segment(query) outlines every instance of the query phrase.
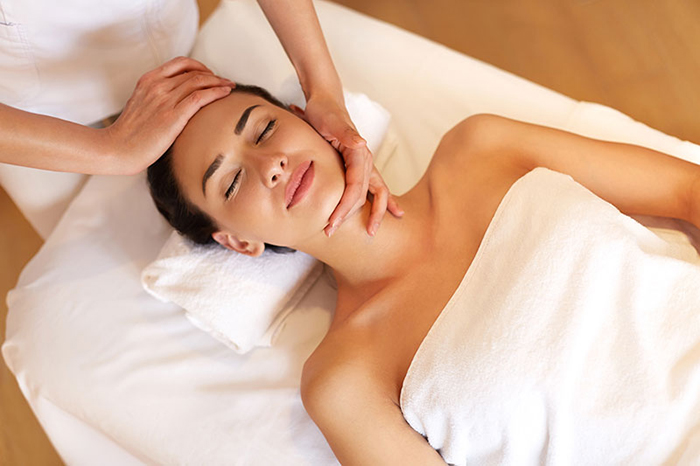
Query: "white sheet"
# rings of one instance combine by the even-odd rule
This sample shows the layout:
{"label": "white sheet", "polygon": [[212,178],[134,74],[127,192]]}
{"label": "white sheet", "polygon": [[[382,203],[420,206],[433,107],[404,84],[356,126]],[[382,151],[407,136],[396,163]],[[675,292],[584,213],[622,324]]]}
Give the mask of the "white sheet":
{"label": "white sheet", "polygon": [[[325,333],[335,303],[334,291],[325,279],[320,279],[291,316],[275,347],[238,356],[191,325],[178,308],[155,301],[141,289],[138,277],[142,268],[155,257],[168,232],[146,194],[142,177],[92,177],[46,243],[23,272],[16,290],[10,295],[5,358],[62,456],[73,464],[103,464],[105,457],[99,448],[88,450],[55,434],[70,431],[74,439],[87,433],[109,439],[104,451],[117,446],[137,461],[166,464],[256,464],[319,465],[336,463],[323,438],[305,414],[300,401],[298,383],[302,363]],[[348,89],[365,92],[391,112],[396,136],[393,156],[379,164],[390,187],[397,193],[406,191],[425,169],[442,133],[471,113],[486,112],[647,144],[677,155],[700,159],[700,149],[633,122],[618,112],[573,100],[414,35],[332,4],[318,1],[317,10],[339,73]],[[290,75],[287,60],[254,1],[224,1],[199,36],[194,56],[208,63],[229,63],[231,79],[264,84],[279,93]],[[64,419],[72,419],[82,427],[74,430]]]}

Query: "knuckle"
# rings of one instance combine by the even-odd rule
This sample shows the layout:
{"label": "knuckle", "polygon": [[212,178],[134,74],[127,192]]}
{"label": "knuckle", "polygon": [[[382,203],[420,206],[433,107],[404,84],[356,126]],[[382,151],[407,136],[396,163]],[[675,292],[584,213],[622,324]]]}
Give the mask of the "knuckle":
{"label": "knuckle", "polygon": [[148,72],[143,75],[138,79],[136,87],[143,87],[147,86],[150,82],[152,78],[152,71]]}
{"label": "knuckle", "polygon": [[162,83],[157,83],[149,85],[150,89],[148,91],[149,94],[160,101],[164,100],[164,99],[168,93],[168,91],[164,83],[160,82]]}
{"label": "knuckle", "polygon": [[188,98],[188,100],[191,105],[200,106],[203,100],[203,97],[202,92],[198,91],[194,91]]}
{"label": "knuckle", "polygon": [[192,84],[198,87],[201,87],[207,84],[207,80],[206,76],[200,73],[192,73],[192,78],[190,78]]}

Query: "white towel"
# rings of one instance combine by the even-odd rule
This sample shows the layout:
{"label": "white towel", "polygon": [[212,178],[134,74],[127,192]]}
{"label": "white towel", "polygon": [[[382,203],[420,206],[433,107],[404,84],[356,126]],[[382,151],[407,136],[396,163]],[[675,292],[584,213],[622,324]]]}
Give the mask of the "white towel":
{"label": "white towel", "polygon": [[322,271],[322,264],[310,256],[299,251],[282,254],[266,251],[259,257],[254,258],[233,252],[217,245],[205,246],[197,245],[174,231],[155,261],[145,268],[142,274],[142,282],[146,290],[158,299],[175,303],[184,308],[190,321],[239,353],[244,353],[256,346],[271,346],[282,328],[284,320]]}
{"label": "white towel", "polygon": [[540,167],[517,181],[505,196],[488,228],[477,255],[458,288],[417,351],[402,386],[401,405],[405,418],[450,464],[511,465],[699,464],[700,450],[700,256],[687,241],[669,243],[575,182],[572,178]]}

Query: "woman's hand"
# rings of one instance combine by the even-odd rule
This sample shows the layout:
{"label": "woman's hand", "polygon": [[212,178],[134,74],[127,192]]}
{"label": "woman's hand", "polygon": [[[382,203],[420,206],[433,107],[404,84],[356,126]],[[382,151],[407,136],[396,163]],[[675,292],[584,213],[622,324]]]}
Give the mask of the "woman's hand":
{"label": "woman's hand", "polygon": [[367,227],[367,233],[374,237],[387,209],[396,217],[400,217],[404,213],[391,193],[373,163],[373,156],[367,147],[366,142],[358,133],[351,120],[342,100],[326,95],[311,95],[304,111],[293,105],[293,110],[307,121],[342,154],[346,168],[346,187],[338,205],[330,216],[328,224],[324,230],[329,238],[345,220],[364,205],[368,192],[372,194],[372,208]]}
{"label": "woman's hand", "polygon": [[110,160],[113,165],[109,171],[118,174],[133,174],[142,171],[161,156],[175,140],[191,117],[202,107],[229,94],[235,84],[231,81],[217,76],[201,63],[188,57],[178,57],[143,75],[139,80],[133,93],[116,122],[105,129],[109,146]]}

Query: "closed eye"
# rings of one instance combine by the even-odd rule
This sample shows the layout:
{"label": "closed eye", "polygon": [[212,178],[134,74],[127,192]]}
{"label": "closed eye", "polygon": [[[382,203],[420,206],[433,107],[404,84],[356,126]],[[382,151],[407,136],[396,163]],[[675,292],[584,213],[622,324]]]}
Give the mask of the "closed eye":
{"label": "closed eye", "polygon": [[229,200],[232,195],[235,188],[237,184],[239,178],[241,174],[241,170],[239,170],[225,194],[226,201],[227,200]]}
{"label": "closed eye", "polygon": [[272,130],[275,126],[278,120],[274,119],[270,121],[257,139],[256,144],[260,143],[260,142],[268,132]]}

